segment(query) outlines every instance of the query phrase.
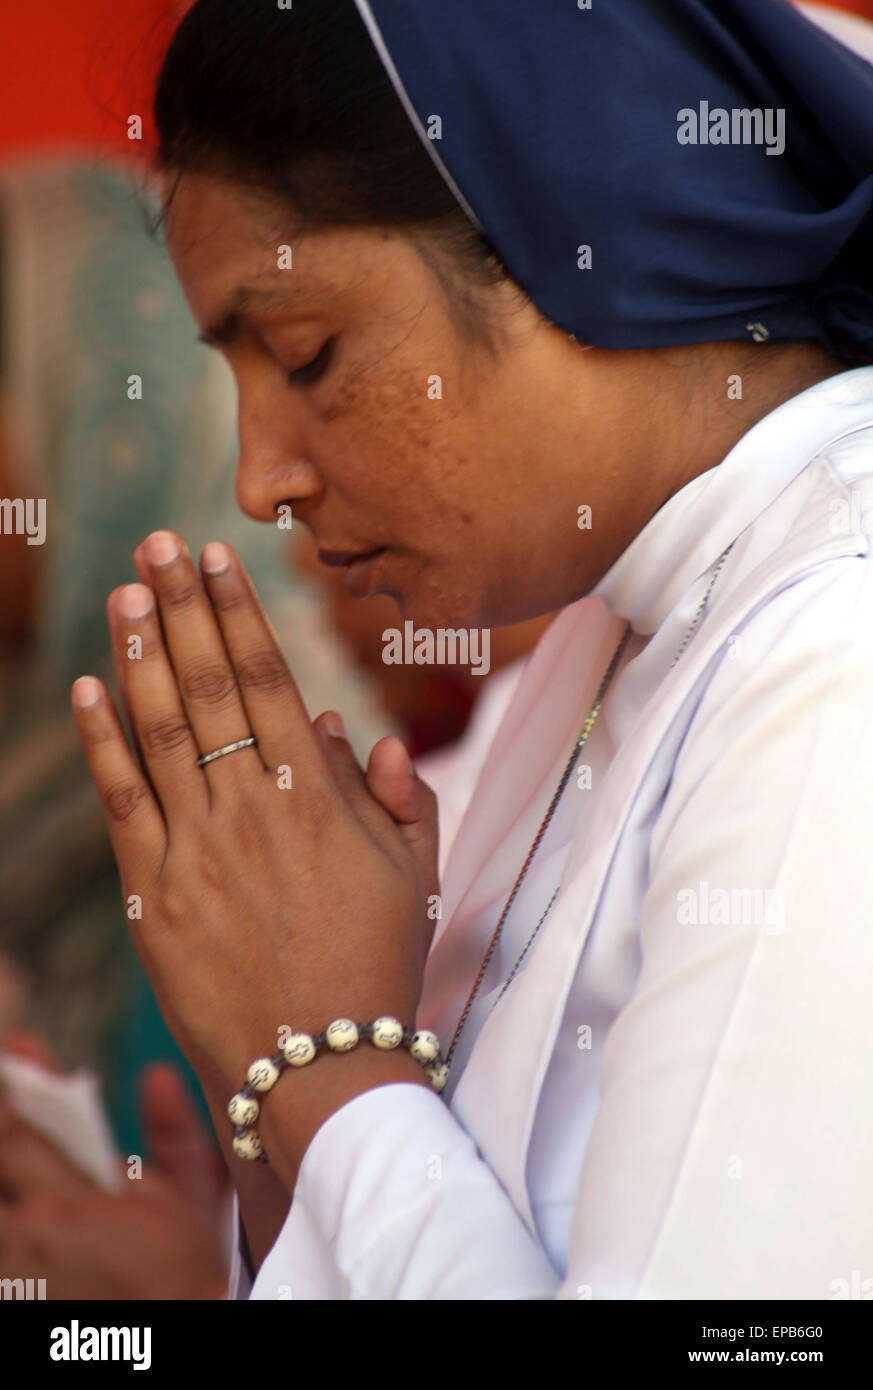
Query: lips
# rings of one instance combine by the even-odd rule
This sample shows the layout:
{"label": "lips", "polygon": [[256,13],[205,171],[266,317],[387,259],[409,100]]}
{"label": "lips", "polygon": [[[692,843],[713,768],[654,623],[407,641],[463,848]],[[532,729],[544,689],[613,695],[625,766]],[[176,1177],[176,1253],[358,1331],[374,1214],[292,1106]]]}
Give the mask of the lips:
{"label": "lips", "polygon": [[383,546],[369,551],[332,550],[319,548],[318,553],[318,560],[327,566],[341,568],[349,565],[356,561],[370,558],[382,552]]}
{"label": "lips", "polygon": [[383,548],[372,552],[355,557],[346,568],[344,579],[347,589],[357,598],[367,598],[372,590],[374,575],[385,552]]}

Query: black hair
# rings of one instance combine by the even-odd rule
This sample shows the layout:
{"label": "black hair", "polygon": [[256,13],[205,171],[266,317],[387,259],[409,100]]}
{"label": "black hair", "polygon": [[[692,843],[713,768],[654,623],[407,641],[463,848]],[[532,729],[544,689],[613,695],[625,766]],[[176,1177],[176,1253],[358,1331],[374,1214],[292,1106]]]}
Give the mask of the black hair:
{"label": "black hair", "polygon": [[506,270],[490,243],[464,212],[434,163],[395,92],[353,0],[294,0],[292,9],[280,9],[275,0],[196,0],[173,35],[159,72],[154,102],[158,166],[180,177],[190,170],[228,178],[278,196],[307,227],[393,227],[410,235],[440,281],[451,310],[465,331],[493,344],[479,290],[504,280]]}

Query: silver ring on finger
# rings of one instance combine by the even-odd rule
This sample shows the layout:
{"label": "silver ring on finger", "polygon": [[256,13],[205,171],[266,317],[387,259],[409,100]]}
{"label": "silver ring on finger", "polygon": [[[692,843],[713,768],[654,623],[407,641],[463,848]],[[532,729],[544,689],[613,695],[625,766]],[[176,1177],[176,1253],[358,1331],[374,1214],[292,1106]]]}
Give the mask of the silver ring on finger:
{"label": "silver ring on finger", "polygon": [[253,735],[223,746],[209,753],[198,758],[197,765],[201,767],[213,761],[236,751],[256,745],[256,739]]}

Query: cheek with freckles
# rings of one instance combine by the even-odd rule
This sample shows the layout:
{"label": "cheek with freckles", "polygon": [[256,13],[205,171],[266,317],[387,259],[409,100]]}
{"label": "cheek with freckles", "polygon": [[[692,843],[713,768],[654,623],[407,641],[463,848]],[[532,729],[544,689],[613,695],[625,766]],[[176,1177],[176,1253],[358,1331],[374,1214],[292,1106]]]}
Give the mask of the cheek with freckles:
{"label": "cheek with freckles", "polygon": [[428,398],[429,362],[401,363],[397,355],[387,352],[374,366],[339,376],[321,414],[326,430],[321,452],[325,460],[339,460],[336,470],[328,472],[328,485],[344,500],[346,515],[359,518],[356,539],[380,541],[395,550],[378,579],[378,591],[395,599],[401,620],[411,619],[420,627],[486,628],[508,625],[538,616],[563,602],[554,582],[563,562],[543,533],[542,508],[529,480],[535,470],[525,466],[525,447],[505,391],[494,393],[487,374],[470,392],[471,377],[443,375],[443,398]]}
{"label": "cheek with freckles", "polygon": [[[404,564],[404,574],[417,572],[415,591],[403,596],[410,606],[470,606],[470,551],[486,528],[487,512],[494,508],[494,484],[477,466],[478,452],[471,407],[452,407],[444,378],[444,399],[428,398],[428,372],[417,366],[398,367],[388,356],[381,367],[350,375],[339,382],[320,418],[327,427],[344,434],[343,466],[330,480],[351,501],[362,518],[359,535],[375,534],[411,556]],[[369,534],[365,518],[373,518]]]}

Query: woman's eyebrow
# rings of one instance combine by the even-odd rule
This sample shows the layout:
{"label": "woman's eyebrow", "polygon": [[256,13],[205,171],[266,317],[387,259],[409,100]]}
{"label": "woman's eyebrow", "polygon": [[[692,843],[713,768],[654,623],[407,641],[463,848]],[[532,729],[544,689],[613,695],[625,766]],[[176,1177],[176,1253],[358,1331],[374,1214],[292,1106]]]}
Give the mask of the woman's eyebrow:
{"label": "woman's eyebrow", "polygon": [[293,302],[300,302],[301,297],[299,291],[292,292],[288,289],[264,289],[248,286],[239,286],[212,326],[199,336],[199,340],[212,347],[229,345],[235,340],[244,324],[250,308],[286,307]]}
{"label": "woman's eyebrow", "polygon": [[198,335],[198,340],[212,348],[228,345],[236,338],[240,327],[239,316],[227,315],[222,321],[206,331]]}

